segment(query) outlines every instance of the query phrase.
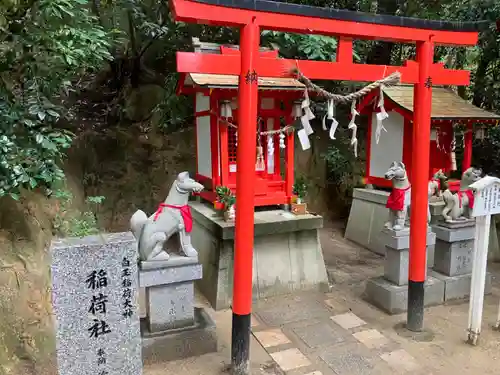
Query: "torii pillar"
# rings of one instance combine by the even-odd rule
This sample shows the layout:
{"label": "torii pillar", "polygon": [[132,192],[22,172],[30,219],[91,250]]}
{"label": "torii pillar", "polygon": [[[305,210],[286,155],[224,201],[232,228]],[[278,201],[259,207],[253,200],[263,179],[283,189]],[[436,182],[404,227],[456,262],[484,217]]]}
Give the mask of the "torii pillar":
{"label": "torii pillar", "polygon": [[418,81],[414,86],[414,117],[412,151],[411,202],[427,202],[427,204],[417,204],[411,208],[410,217],[410,243],[409,266],[408,301],[407,320],[407,328],[412,331],[419,331],[423,330],[424,306],[424,285],[426,278],[426,254],[428,199],[428,183],[430,148],[431,113],[432,101],[432,78],[430,73],[433,62],[434,49],[432,38],[427,41],[417,42],[417,61],[419,65]]}

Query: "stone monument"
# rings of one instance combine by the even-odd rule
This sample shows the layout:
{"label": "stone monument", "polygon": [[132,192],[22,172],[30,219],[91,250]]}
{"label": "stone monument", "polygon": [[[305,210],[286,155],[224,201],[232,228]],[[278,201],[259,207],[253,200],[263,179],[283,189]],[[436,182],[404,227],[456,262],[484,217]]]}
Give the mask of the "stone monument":
{"label": "stone monument", "polygon": [[[460,191],[454,194],[448,189],[443,194],[445,205],[442,213],[443,221],[433,225],[433,230],[436,235],[435,260],[432,275],[445,283],[445,301],[469,297],[474,253],[475,231],[475,219],[471,216],[474,205],[474,193],[468,186],[481,179],[482,171],[474,168],[470,168],[463,173],[460,186]],[[491,274],[487,274],[486,285],[486,292],[490,292],[491,282]]]}
{"label": "stone monument", "polygon": [[52,302],[57,323],[56,344],[59,375],[85,375],[89,374],[104,375],[142,375],[141,343],[138,305],[137,248],[136,241],[130,233],[117,233],[77,238],[67,238],[54,241],[51,246]]}
{"label": "stone monument", "polygon": [[[382,231],[381,239],[385,244],[385,251],[384,276],[371,279],[367,281],[365,295],[370,302],[391,314],[401,313],[407,309],[409,255],[410,243],[409,213],[411,198],[411,186],[407,176],[405,165],[401,162],[393,162],[386,173],[385,178],[392,181],[393,188],[388,198],[386,206],[389,210],[389,220]],[[425,306],[443,303],[444,286],[443,282],[428,275],[425,285]],[[436,236],[428,227],[427,236],[427,259],[432,261]],[[428,221],[431,215],[428,210]],[[431,192],[431,188],[429,184],[429,192]],[[429,199],[433,194],[429,193]]]}
{"label": "stone monument", "polygon": [[139,210],[133,215],[130,221],[131,230],[137,240],[140,259],[139,266],[139,287],[145,288],[146,304],[146,319],[141,322],[141,333],[143,340],[143,359],[147,362],[153,362],[178,359],[217,351],[215,324],[204,310],[194,307],[194,281],[202,278],[202,267],[198,261],[198,254],[191,243],[191,233],[193,226],[193,221],[188,203],[190,194],[200,192],[204,186],[190,178],[188,172],[181,172],[174,182],[167,197],[154,214],[148,217],[143,211]]}

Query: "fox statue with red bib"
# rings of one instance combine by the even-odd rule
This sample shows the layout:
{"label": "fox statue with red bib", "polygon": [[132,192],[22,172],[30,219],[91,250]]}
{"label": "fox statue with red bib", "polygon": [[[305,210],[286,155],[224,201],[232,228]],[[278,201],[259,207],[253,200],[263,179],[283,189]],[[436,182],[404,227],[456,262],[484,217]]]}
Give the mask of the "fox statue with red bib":
{"label": "fox statue with red bib", "polygon": [[474,205],[474,192],[468,187],[473,183],[481,179],[482,174],[482,170],[471,167],[469,168],[463,173],[460,184],[460,191],[453,193],[448,189],[444,191],[443,196],[445,206],[442,212],[442,215],[446,223],[463,222],[469,220],[473,220],[472,216],[471,216]]}
{"label": "fox statue with red bib", "polygon": [[[393,161],[390,166],[384,177],[392,182],[392,190],[388,198],[386,206],[389,210],[389,221],[385,224],[385,228],[400,231],[409,227],[409,222],[411,203],[411,185],[408,178],[405,165],[401,162]],[[428,208],[428,222],[430,222],[430,217],[429,205]],[[431,192],[428,198],[430,198]]]}
{"label": "fox statue with red bib", "polygon": [[137,210],[131,218],[130,223],[131,230],[138,243],[139,256],[141,261],[164,261],[169,259],[169,255],[164,247],[168,239],[178,232],[180,237],[181,251],[188,257],[197,257],[197,252],[191,244],[190,233],[192,229],[193,221],[190,208],[188,202],[190,194],[194,192],[197,193],[203,190],[204,186],[191,179],[188,172],[182,172],[177,177],[173,184],[167,197],[164,202],[160,204],[156,212],[148,218],[146,214],[141,210]]}

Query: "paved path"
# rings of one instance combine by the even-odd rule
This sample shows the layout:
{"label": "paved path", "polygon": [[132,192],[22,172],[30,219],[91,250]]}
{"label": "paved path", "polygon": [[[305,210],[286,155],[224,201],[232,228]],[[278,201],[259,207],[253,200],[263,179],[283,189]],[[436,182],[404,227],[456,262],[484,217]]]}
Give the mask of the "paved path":
{"label": "paved path", "polygon": [[[499,375],[498,363],[500,356],[500,332],[493,331],[490,326],[495,321],[500,294],[499,282],[500,274],[500,265],[490,264],[489,270],[497,277],[493,279],[493,294],[486,297],[481,342],[477,348],[465,344],[468,310],[468,302],[462,301],[425,309],[425,327],[428,332],[417,340],[404,336],[405,330],[396,329],[406,320],[406,314],[390,316],[364,301],[362,296],[367,278],[383,274],[382,258],[343,239],[341,231],[336,227],[328,227],[321,232],[322,247],[332,287],[329,293],[300,293],[290,296],[272,298],[255,303],[252,321],[252,342],[251,353],[252,375],[365,375],[405,375],[463,375]],[[231,314],[229,310],[216,312],[209,310],[217,325],[220,352],[185,360],[166,363],[144,369],[144,375],[213,375],[222,373],[230,358]],[[198,304],[207,306],[206,301],[200,300]]]}
{"label": "paved path", "polygon": [[255,309],[255,324],[253,328],[254,335],[284,372],[296,375],[312,374],[317,375],[365,375],[400,374],[407,371],[416,374],[430,374],[429,369],[418,365],[417,361],[396,342],[379,331],[376,326],[370,323],[370,319],[357,315],[336,299],[323,294],[312,294],[308,293],[286,298],[271,299],[259,304]]}
{"label": "paved path", "polygon": [[[425,333],[416,337],[408,337],[408,332],[400,327],[406,320],[406,314],[389,316],[363,300],[364,285],[367,278],[383,274],[382,258],[344,239],[339,229],[330,227],[322,231],[321,238],[325,258],[332,287],[330,293],[303,293],[292,296],[271,298],[255,304],[253,334],[284,372],[291,375],[342,375],[415,374],[419,375],[482,374],[499,374],[497,361],[500,345],[500,333],[492,330],[491,325],[495,321],[500,293],[498,277],[493,279],[493,294],[486,297],[482,333],[480,346],[474,347],[465,344],[468,312],[468,301],[461,301],[425,309]],[[496,276],[500,276],[500,265],[491,264],[489,268]]]}

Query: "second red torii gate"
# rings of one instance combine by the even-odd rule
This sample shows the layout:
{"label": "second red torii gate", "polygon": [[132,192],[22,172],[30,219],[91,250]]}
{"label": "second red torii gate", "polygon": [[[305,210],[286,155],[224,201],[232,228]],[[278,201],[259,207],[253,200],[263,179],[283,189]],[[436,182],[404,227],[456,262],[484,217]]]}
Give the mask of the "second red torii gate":
{"label": "second red torii gate", "polygon": [[[419,331],[423,326],[424,286],[426,261],[427,201],[432,84],[447,85],[468,85],[470,76],[468,71],[450,70],[433,62],[435,45],[471,46],[476,44],[479,30],[489,26],[489,22],[472,23],[435,21],[379,15],[261,0],[170,0],[175,21],[240,28],[240,52],[230,56],[177,52],[177,67],[179,72],[239,75],[238,115],[237,186],[237,197],[233,293],[233,322],[232,355],[233,374],[248,374],[250,319],[252,296],[252,266],[254,230],[254,189],[257,109],[257,77],[283,77],[289,75],[293,68],[297,68],[310,79],[363,81],[376,81],[398,70],[402,75],[402,82],[414,84],[415,105],[413,135],[413,157],[411,229],[410,234],[410,262],[408,294],[408,313],[407,326],[410,330]],[[334,36],[339,38],[336,62],[277,60],[259,56],[260,30],[271,30],[309,34],[318,34]],[[392,41],[402,43],[417,43],[417,59],[400,67],[380,65],[358,64],[353,62],[352,39],[366,39]]]}

